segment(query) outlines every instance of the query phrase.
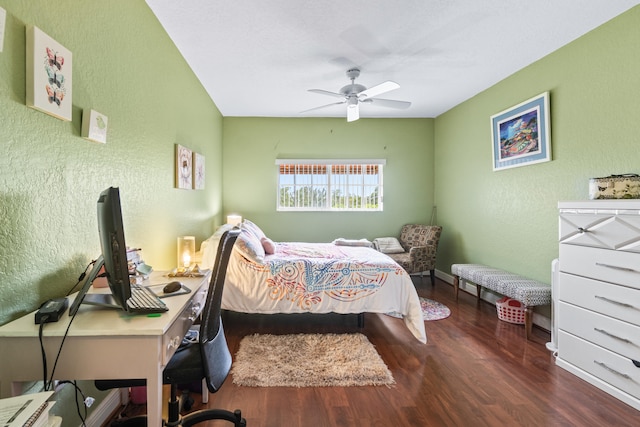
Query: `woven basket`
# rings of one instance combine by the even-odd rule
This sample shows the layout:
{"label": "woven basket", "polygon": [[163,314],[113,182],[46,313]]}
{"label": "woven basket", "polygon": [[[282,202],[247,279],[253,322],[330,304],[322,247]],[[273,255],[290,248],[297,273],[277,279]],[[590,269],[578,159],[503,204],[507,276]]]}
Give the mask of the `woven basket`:
{"label": "woven basket", "polygon": [[520,301],[508,297],[504,297],[496,301],[497,314],[499,319],[508,322],[516,324],[525,324],[525,313],[526,309]]}

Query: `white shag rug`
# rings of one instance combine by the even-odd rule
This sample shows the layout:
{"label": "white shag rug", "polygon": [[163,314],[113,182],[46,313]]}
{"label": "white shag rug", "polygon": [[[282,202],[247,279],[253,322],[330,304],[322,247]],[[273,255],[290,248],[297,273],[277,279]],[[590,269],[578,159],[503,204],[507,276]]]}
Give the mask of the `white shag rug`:
{"label": "white shag rug", "polygon": [[233,363],[231,374],[235,385],[254,387],[305,387],[344,386],[391,385],[395,383],[391,373],[375,348],[362,333],[352,334],[319,334],[263,335],[257,334],[246,336],[241,341]]}

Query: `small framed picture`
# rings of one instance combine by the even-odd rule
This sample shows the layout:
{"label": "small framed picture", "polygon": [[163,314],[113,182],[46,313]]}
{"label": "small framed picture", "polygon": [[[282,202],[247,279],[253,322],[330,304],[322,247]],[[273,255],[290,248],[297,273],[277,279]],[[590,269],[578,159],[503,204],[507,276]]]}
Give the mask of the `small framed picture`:
{"label": "small framed picture", "polygon": [[197,190],[201,190],[205,188],[205,158],[202,154],[194,152],[193,155],[193,188]]}
{"label": "small framed picture", "polygon": [[86,139],[96,142],[102,143],[106,143],[107,127],[108,120],[106,116],[94,110],[83,110],[81,136]]}
{"label": "small framed picture", "polygon": [[493,156],[493,171],[534,164],[551,160],[551,152],[549,110],[549,94],[546,92],[501,112],[491,116]]}
{"label": "small framed picture", "polygon": [[26,30],[26,102],[28,106],[66,121],[72,121],[72,54],[66,48],[35,26],[29,26]]}
{"label": "small framed picture", "polygon": [[175,153],[176,161],[176,188],[185,189],[192,189],[192,151],[182,145],[176,144],[176,149]]}

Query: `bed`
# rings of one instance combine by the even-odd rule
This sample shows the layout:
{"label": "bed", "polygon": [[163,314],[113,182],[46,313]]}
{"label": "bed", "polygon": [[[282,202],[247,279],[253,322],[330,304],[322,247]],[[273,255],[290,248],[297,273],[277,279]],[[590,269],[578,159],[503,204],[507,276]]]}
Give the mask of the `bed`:
{"label": "bed", "polygon": [[[274,242],[267,238],[259,227],[248,220],[244,220],[228,266],[221,308],[237,312],[269,314],[284,313],[326,313],[357,314],[369,312],[401,315],[406,326],[416,339],[423,343],[427,341],[419,298],[409,275],[390,257],[369,247],[358,245],[353,246],[330,243]],[[213,265],[218,241],[223,232],[232,226],[226,225],[219,228],[201,247],[202,267],[209,268]]]}

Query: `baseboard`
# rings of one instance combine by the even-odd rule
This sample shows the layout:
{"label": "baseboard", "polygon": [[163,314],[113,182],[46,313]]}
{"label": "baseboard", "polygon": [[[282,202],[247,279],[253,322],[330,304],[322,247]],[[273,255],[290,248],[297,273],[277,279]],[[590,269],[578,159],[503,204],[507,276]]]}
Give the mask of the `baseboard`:
{"label": "baseboard", "polygon": [[[534,312],[532,322],[535,325],[547,331],[551,331],[551,326],[552,324],[551,319],[541,314]],[[482,300],[483,300],[495,305],[496,301],[502,297],[501,295],[493,293],[489,290],[483,291]],[[436,277],[447,283],[453,287],[453,276],[437,269],[435,272]],[[477,295],[477,290],[475,285],[471,285],[461,280],[460,290],[465,291],[473,295]]]}
{"label": "baseboard", "polygon": [[112,389],[106,396],[90,414],[85,423],[88,426],[100,426],[105,424],[111,417],[116,410],[127,402],[122,402],[122,394],[119,389]]}

